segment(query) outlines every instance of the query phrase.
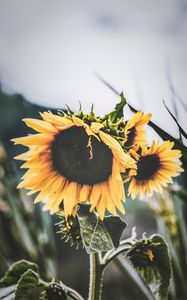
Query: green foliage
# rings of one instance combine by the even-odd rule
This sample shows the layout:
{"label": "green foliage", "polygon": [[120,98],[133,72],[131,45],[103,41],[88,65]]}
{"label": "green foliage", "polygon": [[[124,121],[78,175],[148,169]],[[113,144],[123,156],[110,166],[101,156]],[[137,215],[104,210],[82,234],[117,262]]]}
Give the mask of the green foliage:
{"label": "green foliage", "polygon": [[119,246],[119,245],[122,234],[124,230],[127,226],[127,224],[118,217],[113,216],[109,216],[104,219],[104,224],[112,240],[115,249],[116,248]]}
{"label": "green foliage", "polygon": [[39,282],[39,276],[37,273],[30,269],[27,270],[27,271],[22,274],[18,282],[17,288],[15,294],[15,300],[26,300],[30,298],[38,300],[40,299],[40,295],[43,289]]}
{"label": "green foliage", "polygon": [[38,268],[37,265],[31,262],[25,260],[21,260],[13,264],[5,274],[3,278],[0,281],[0,287],[6,287],[17,283],[23,273],[27,271],[28,269],[34,271],[34,272],[38,272]]}
{"label": "green foliage", "polygon": [[89,213],[89,205],[84,205],[79,208],[78,214],[78,220],[79,220],[81,236],[85,247],[88,254],[97,253],[110,250],[118,247],[123,230],[126,228],[127,224],[118,217],[110,216],[106,217],[102,222],[99,218],[95,213]]}
{"label": "green foliage", "polygon": [[37,262],[40,268],[41,272],[47,276],[52,272],[54,275],[54,270],[52,258],[55,259],[55,243],[51,216],[42,212],[39,206],[34,206],[32,199],[23,192],[19,192],[16,187],[18,180],[9,159],[8,154],[1,143],[0,144],[0,207],[0,244],[4,246],[0,248],[0,277],[4,274],[8,266],[9,261],[13,262],[22,258]]}
{"label": "green foliage", "polygon": [[50,282],[46,282],[41,279],[39,274],[37,265],[25,260],[21,260],[13,264],[6,273],[4,277],[0,280],[0,299],[6,300],[10,299],[17,300],[26,300],[30,299],[39,300],[65,300],[82,299],[75,291],[60,283],[54,281]]}
{"label": "green foliage", "polygon": [[123,94],[123,93],[120,94],[121,100],[115,107],[113,111],[105,116],[105,119],[108,119],[111,123],[115,123],[120,119],[123,117],[123,111],[124,107],[126,104],[126,100]]}
{"label": "green foliage", "polygon": [[150,288],[152,292],[157,300],[166,300],[168,297],[168,291],[171,275],[171,263],[167,245],[163,238],[159,235],[152,235],[149,239],[143,238],[142,240],[136,241],[127,253],[127,257],[135,268],[140,274],[143,278],[145,282]]}

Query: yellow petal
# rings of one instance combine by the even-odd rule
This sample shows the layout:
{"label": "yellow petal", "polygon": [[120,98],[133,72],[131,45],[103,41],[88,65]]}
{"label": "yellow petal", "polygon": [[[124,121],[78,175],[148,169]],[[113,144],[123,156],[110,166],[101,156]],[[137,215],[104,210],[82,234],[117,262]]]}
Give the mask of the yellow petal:
{"label": "yellow petal", "polygon": [[138,186],[135,179],[136,178],[132,178],[131,182],[130,180],[129,189],[128,190],[130,194],[132,199],[135,199],[138,193]]}
{"label": "yellow petal", "polygon": [[41,117],[42,115],[43,120],[44,120],[51,123],[56,126],[60,126],[71,125],[73,126],[73,122],[65,117],[64,117],[57,115],[47,112],[40,113]]}
{"label": "yellow petal", "polygon": [[120,172],[119,163],[114,159],[113,158],[112,171],[112,176],[116,178],[116,180],[121,181],[122,183],[122,178]]}
{"label": "yellow petal", "polygon": [[74,115],[72,115],[72,119],[74,124],[79,127],[80,126],[84,126],[85,125],[84,121]]}
{"label": "yellow petal", "polygon": [[120,183],[114,179],[113,178],[111,175],[108,180],[108,184],[110,193],[115,204],[118,209],[124,214],[125,214],[125,210],[122,204],[122,200],[126,199],[125,198],[125,194],[123,198],[120,197],[119,193],[119,189]]}
{"label": "yellow petal", "polygon": [[54,138],[52,135],[42,134],[36,134],[34,135],[30,135],[25,137],[15,138],[10,141],[12,141],[16,144],[21,144],[25,146],[39,145],[51,143]]}
{"label": "yellow petal", "polygon": [[101,185],[99,184],[95,184],[92,189],[90,196],[90,205],[91,203],[90,211],[92,212],[95,208],[100,198],[101,192]]}
{"label": "yellow petal", "polygon": [[134,159],[129,155],[125,153],[119,143],[113,138],[108,134],[105,133],[101,131],[100,130],[99,135],[101,139],[111,150],[114,156],[117,160],[123,164],[124,164],[124,168],[132,168],[132,167],[136,168],[136,165]]}
{"label": "yellow petal", "polygon": [[107,183],[103,183],[103,187],[105,195],[105,201],[107,210],[112,214],[116,216],[117,216],[116,207],[115,209],[115,204],[111,196],[111,194],[109,190],[108,184]]}
{"label": "yellow petal", "polygon": [[38,203],[44,200],[44,198],[48,197],[47,196],[47,193],[43,191],[41,192],[37,195],[37,196],[34,201],[34,204]]}
{"label": "yellow petal", "polygon": [[91,130],[95,133],[99,133],[100,129],[104,127],[103,124],[95,122],[92,122],[91,125]]}
{"label": "yellow petal", "polygon": [[36,153],[33,149],[31,150],[30,150],[26,152],[21,154],[14,157],[14,159],[19,160],[27,161],[28,160],[31,158],[32,158],[33,155],[36,155]]}
{"label": "yellow petal", "polygon": [[67,187],[66,190],[64,197],[64,210],[65,216],[67,219],[68,215],[71,215],[72,213],[73,208],[77,203],[76,195],[77,189],[77,183],[75,182],[70,182]]}
{"label": "yellow petal", "polygon": [[30,127],[35,130],[42,133],[48,133],[46,134],[50,133],[54,134],[58,132],[58,131],[51,123],[41,120],[29,118],[26,118],[22,120],[26,123],[26,124],[29,128]]}
{"label": "yellow petal", "polygon": [[105,209],[106,205],[105,201],[105,197],[101,192],[101,197],[98,203],[97,204],[96,209],[99,216],[102,221],[103,221],[105,214]]}
{"label": "yellow petal", "polygon": [[52,215],[59,207],[59,205],[62,201],[62,197],[61,199],[63,189],[66,182],[66,179],[62,177],[60,177],[54,186],[54,188],[52,187],[51,191],[49,193],[49,197],[48,201],[51,213]]}
{"label": "yellow petal", "polygon": [[79,202],[82,203],[88,200],[90,192],[90,186],[88,185],[83,185],[81,188],[79,196]]}

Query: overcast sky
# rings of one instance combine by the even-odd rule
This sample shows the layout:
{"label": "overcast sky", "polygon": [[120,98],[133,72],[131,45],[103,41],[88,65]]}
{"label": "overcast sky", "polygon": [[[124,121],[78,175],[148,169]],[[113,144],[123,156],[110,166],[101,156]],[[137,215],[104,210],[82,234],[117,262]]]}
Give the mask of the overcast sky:
{"label": "overcast sky", "polygon": [[[98,115],[105,113],[115,105],[117,99],[115,95],[99,81],[95,75],[95,71],[108,81],[118,90],[123,91],[130,102],[136,107],[153,113],[153,120],[172,134],[176,134],[176,126],[170,119],[162,104],[163,97],[170,108],[173,97],[168,81],[172,82],[176,91],[187,105],[187,0],[108,0],[104,1],[98,0],[0,0],[0,79],[3,89],[8,92],[20,93],[32,102],[53,107],[64,107],[65,103],[74,107],[78,108],[78,101],[82,102],[84,108],[88,110],[92,102]],[[183,127],[187,128],[185,120],[186,116],[181,104],[177,102],[180,121]]]}

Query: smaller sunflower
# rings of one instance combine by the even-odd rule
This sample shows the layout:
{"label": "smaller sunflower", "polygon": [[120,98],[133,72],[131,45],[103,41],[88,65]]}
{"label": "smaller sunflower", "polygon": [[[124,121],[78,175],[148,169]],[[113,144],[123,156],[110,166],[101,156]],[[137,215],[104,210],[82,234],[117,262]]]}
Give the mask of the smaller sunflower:
{"label": "smaller sunflower", "polygon": [[133,117],[126,122],[124,129],[124,136],[126,140],[124,146],[126,148],[130,148],[136,146],[143,146],[147,144],[145,133],[144,126],[147,125],[151,117],[151,114],[148,114],[144,115],[142,111],[141,113],[140,111],[136,113],[135,113]]}
{"label": "smaller sunflower", "polygon": [[153,142],[150,148],[148,148],[145,146],[138,150],[138,154],[139,156],[137,160],[137,170],[130,170],[129,175],[125,181],[130,181],[128,190],[130,195],[134,199],[139,195],[140,199],[144,198],[145,195],[152,196],[154,191],[162,193],[163,188],[168,186],[168,184],[173,183],[172,177],[179,176],[177,175],[184,170],[180,167],[181,163],[179,159],[181,156],[181,151],[172,149],[175,143],[168,141],[166,141],[160,145],[154,141]]}

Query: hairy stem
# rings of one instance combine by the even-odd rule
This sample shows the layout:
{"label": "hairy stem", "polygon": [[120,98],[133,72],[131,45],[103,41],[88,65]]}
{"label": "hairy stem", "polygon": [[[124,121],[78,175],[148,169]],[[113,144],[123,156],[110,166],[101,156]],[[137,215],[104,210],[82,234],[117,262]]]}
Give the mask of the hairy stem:
{"label": "hairy stem", "polygon": [[102,298],[103,277],[104,273],[104,269],[101,263],[100,259],[99,254],[95,253],[94,254],[90,254],[90,278],[89,295],[88,300],[101,300]]}

